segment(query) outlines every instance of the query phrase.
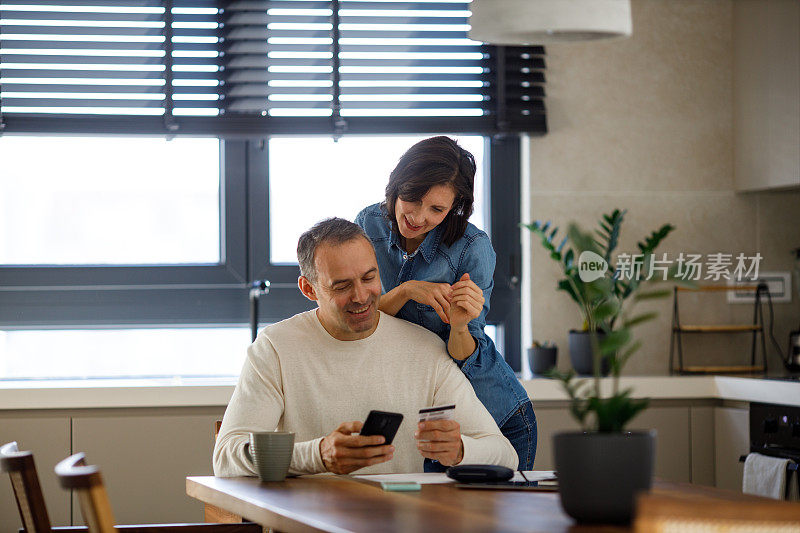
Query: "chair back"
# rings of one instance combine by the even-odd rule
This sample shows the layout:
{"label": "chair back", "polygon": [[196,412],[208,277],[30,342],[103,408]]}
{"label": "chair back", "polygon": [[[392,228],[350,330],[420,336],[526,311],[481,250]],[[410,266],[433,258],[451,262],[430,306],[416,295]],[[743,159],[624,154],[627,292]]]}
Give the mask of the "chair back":
{"label": "chair back", "polygon": [[[242,517],[233,513],[207,503],[204,503],[204,518],[206,522],[215,523],[242,523],[243,521]],[[216,420],[214,424],[214,440],[218,437],[222,424],[222,420]]]}
{"label": "chair back", "polygon": [[77,453],[63,460],[56,465],[55,471],[63,488],[74,491],[78,496],[83,517],[89,533],[115,533],[115,522],[108,495],[99,468],[95,465],[86,465],[84,453]]}
{"label": "chair back", "polygon": [[28,451],[19,451],[16,441],[0,446],[0,470],[9,474],[23,527],[27,533],[51,533],[51,523],[47,511],[32,452]]}

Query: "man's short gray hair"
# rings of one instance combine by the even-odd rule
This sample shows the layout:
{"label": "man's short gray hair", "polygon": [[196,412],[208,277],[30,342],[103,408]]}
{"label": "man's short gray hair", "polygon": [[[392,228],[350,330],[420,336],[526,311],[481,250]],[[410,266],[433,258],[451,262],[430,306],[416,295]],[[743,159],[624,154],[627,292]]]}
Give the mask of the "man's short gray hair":
{"label": "man's short gray hair", "polygon": [[312,283],[316,283],[317,273],[315,263],[315,256],[317,248],[321,245],[326,243],[336,245],[345,243],[360,237],[367,239],[367,242],[371,242],[360,226],[345,219],[339,218],[328,218],[317,223],[310,229],[301,235],[298,242],[297,251],[298,262],[300,267],[301,275],[305,277]]}

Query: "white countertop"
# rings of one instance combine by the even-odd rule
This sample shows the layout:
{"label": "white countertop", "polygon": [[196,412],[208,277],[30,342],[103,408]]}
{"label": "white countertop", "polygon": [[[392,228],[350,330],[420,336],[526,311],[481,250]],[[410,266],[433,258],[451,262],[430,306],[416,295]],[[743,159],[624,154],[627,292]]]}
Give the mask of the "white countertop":
{"label": "white countertop", "polygon": [[[0,381],[0,410],[157,407],[226,406],[236,383],[236,378],[176,378],[172,379],[117,379],[18,381]],[[713,399],[771,403],[800,406],[800,382],[719,376],[685,377],[660,376],[656,377],[634,376],[621,378],[620,389],[632,388],[634,397],[648,397],[654,400],[679,399]],[[567,400],[566,395],[558,382],[547,379],[522,380],[523,385],[534,403]],[[601,385],[606,393],[611,390],[611,378],[604,378]]]}

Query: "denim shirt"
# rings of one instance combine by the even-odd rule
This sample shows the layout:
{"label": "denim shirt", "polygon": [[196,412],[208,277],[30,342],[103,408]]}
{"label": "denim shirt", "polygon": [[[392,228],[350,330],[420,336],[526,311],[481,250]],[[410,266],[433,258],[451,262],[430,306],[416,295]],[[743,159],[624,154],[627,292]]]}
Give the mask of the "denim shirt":
{"label": "denim shirt", "polygon": [[[489,310],[496,256],[486,233],[469,223],[463,236],[449,247],[442,242],[442,225],[431,230],[414,253],[408,255],[403,248],[398,235],[392,231],[387,214],[377,203],[361,211],[355,220],[371,240],[376,253],[383,293],[390,291],[405,281],[414,280],[453,284],[468,272],[471,280],[482,289],[485,302],[480,316],[469,322],[468,329],[477,342],[476,350],[464,360],[453,359],[471,383],[477,395],[500,427],[529,397],[513,372],[484,331],[486,316]],[[398,312],[396,316],[420,325],[435,333],[447,343],[451,327],[442,321],[433,307],[410,300]]]}

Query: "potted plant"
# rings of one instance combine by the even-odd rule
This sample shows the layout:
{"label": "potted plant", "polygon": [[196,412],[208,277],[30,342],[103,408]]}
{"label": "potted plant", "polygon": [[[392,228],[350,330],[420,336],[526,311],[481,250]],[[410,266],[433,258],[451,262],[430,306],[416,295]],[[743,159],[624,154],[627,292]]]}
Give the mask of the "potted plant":
{"label": "potted plant", "polygon": [[[672,292],[667,288],[656,289],[650,286],[663,280],[644,278],[630,280],[620,291],[619,280],[609,272],[590,281],[570,277],[568,282],[585,305],[585,315],[597,325],[604,334],[601,338],[596,329],[588,329],[593,362],[593,379],[576,379],[575,369],[563,374],[555,369],[549,374],[561,382],[570,399],[570,412],[582,427],[582,431],[562,432],[554,435],[555,464],[558,474],[562,508],[579,522],[625,523],[631,520],[636,492],[651,488],[655,453],[655,431],[625,431],[626,425],[648,405],[648,399],[633,399],[630,389],[620,390],[619,379],[624,365],[641,345],[641,341],[633,341],[632,328],[657,317],[655,312],[634,313],[635,306],[642,301],[666,297]],[[578,256],[588,251],[598,255],[613,247],[607,245],[603,248],[593,237],[573,224],[569,227],[568,238]],[[600,361],[606,361],[612,375],[611,390],[603,392]],[[648,267],[653,253],[644,253],[641,266]],[[674,274],[670,271],[666,279],[676,281]],[[568,268],[580,269],[581,265],[567,264]],[[662,238],[657,235],[647,242]]]}
{"label": "potted plant", "polygon": [[[592,333],[602,339],[618,325],[619,307],[616,302],[622,303],[633,294],[636,287],[647,274],[644,262],[644,257],[651,257],[655,250],[675,227],[666,223],[637,244],[640,254],[628,257],[629,262],[625,265],[615,263],[612,255],[618,244],[621,227],[626,211],[615,209],[611,214],[604,214],[594,237],[589,236],[592,246],[591,250],[578,250],[568,245],[570,236],[565,236],[558,242],[558,227],[552,229],[550,222],[543,223],[537,222],[522,225],[540,237],[542,245],[553,260],[560,264],[564,277],[557,282],[557,289],[566,292],[579,307],[583,321],[582,329],[569,331],[568,342],[572,366],[579,375],[592,375],[594,363],[592,345]],[[585,281],[578,267],[579,256],[586,251],[595,254],[593,258],[612,274],[609,291],[599,292],[592,289],[592,284]],[[600,362],[601,375],[607,375],[610,370],[609,361],[604,358]],[[624,265],[632,276],[619,276],[620,269]]]}
{"label": "potted plant", "polygon": [[557,363],[557,346],[553,343],[549,341],[545,341],[541,343],[537,341],[533,341],[532,347],[528,349],[528,360],[532,374],[537,375],[543,375],[555,368]]}

